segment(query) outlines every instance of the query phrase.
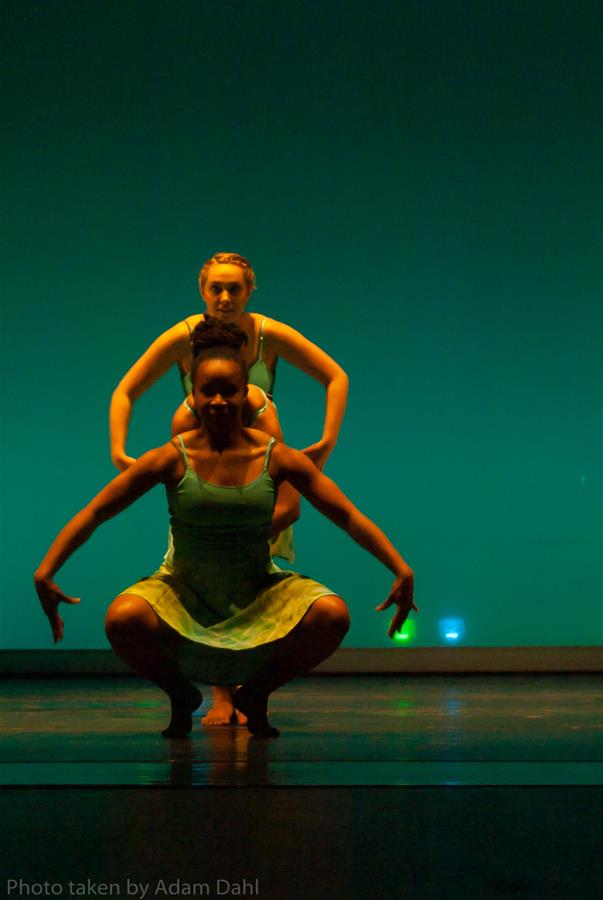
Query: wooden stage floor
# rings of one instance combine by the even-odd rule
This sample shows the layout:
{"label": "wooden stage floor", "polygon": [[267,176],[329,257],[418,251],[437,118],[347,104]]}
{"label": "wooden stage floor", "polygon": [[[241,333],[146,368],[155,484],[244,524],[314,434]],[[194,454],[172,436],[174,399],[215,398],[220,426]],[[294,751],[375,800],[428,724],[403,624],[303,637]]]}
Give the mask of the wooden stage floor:
{"label": "wooden stage floor", "polygon": [[27,885],[51,881],[63,890],[47,896],[70,896],[68,882],[87,884],[85,896],[98,896],[99,884],[113,885],[111,896],[132,896],[133,883],[148,884],[147,896],[256,896],[286,900],[290,898],[357,900],[388,898],[557,898],[583,900],[602,896],[603,677],[599,675],[397,676],[310,676],[282,689],[272,698],[271,719],[281,730],[280,739],[254,739],[244,728],[202,729],[197,718],[191,739],[166,742],[158,733],[168,720],[167,704],[157,690],[135,678],[5,679],[0,704],[3,725],[0,736],[2,855],[0,895],[28,897]]}

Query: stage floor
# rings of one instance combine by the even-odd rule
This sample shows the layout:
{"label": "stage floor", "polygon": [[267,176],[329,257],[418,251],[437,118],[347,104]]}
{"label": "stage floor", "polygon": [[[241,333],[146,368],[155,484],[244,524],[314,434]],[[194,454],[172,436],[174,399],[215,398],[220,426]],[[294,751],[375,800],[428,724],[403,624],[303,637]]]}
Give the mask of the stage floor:
{"label": "stage floor", "polygon": [[3,785],[183,785],[383,786],[462,785],[594,785],[603,783],[603,675],[528,676],[395,676],[313,676],[298,680],[275,693],[271,701],[270,718],[282,731],[279,739],[256,739],[243,728],[201,728],[200,718],[207,705],[208,691],[190,739],[166,741],[158,735],[169,719],[167,702],[158,690],[136,678],[6,679],[2,690],[1,711],[4,724],[0,738],[0,780]]}
{"label": "stage floor", "polygon": [[557,900],[598,900],[603,894],[601,811],[603,807],[601,718],[603,677],[563,676],[372,677],[307,677],[280,691],[273,699],[271,717],[282,730],[280,739],[256,740],[243,729],[200,729],[198,717],[191,740],[167,741],[158,736],[167,719],[167,706],[158,691],[134,678],[9,679],[4,682],[0,742],[0,894],[12,897],[118,896],[135,898],[252,896],[270,900]]}

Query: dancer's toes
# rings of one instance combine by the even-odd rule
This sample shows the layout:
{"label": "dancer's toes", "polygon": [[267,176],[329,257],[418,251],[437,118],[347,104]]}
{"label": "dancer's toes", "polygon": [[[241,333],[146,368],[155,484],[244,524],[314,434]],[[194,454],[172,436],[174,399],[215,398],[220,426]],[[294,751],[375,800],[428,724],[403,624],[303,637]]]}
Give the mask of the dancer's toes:
{"label": "dancer's toes", "polygon": [[268,696],[253,694],[247,691],[246,692],[244,687],[235,691],[234,698],[234,702],[235,708],[247,718],[247,728],[253,734],[259,737],[276,737],[280,734],[279,730],[270,725],[267,715],[267,706]]}
{"label": "dancer's toes", "polygon": [[201,720],[201,724],[206,727],[228,726],[233,722],[236,712],[232,703],[222,702],[215,702],[212,706]]}
{"label": "dancer's toes", "polygon": [[187,736],[192,729],[192,714],[202,703],[202,695],[200,691],[191,684],[183,693],[171,697],[171,718],[168,727],[161,731],[161,736],[168,738],[183,738]]}

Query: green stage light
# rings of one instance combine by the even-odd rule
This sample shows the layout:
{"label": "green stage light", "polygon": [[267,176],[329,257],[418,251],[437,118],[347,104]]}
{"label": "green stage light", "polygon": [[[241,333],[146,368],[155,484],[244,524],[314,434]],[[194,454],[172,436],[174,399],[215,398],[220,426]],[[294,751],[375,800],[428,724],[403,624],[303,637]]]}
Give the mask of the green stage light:
{"label": "green stage light", "polygon": [[402,644],[406,644],[413,640],[415,636],[416,626],[414,620],[408,619],[404,624],[401,631],[396,633],[394,636],[394,640],[398,643]]}

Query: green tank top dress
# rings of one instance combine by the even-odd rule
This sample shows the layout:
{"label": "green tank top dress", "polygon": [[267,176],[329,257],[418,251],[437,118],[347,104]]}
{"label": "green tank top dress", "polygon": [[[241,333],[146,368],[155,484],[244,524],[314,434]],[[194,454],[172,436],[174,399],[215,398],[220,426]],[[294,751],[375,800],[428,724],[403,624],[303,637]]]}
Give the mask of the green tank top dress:
{"label": "green tank top dress", "polygon": [[261,474],[250,483],[233,487],[216,485],[201,478],[190,465],[183,440],[179,434],[178,439],[186,468],[183,478],[175,489],[166,488],[171,528],[170,544],[162,565],[152,576],[143,579],[121,592],[144,597],[161,619],[188,640],[173,651],[183,672],[190,677],[209,684],[233,684],[245,682],[273,653],[277,642],[287,635],[319,597],[334,594],[329,588],[295,572],[281,570],[271,559],[268,542],[276,491],[268,466],[274,438],[269,440]]}
{"label": "green tank top dress", "polygon": [[[261,322],[259,336],[257,357],[248,370],[248,382],[260,388],[264,395],[264,405],[254,412],[250,420],[245,423],[249,428],[266,409],[268,405],[268,399],[272,399],[272,392],[274,387],[276,372],[268,367],[264,358],[264,328],[266,320],[264,316]],[[280,533],[270,544],[271,556],[280,558],[290,563],[295,562],[295,554],[293,538],[293,529],[290,525]],[[182,387],[186,398],[192,393],[192,385],[190,372],[179,370]],[[188,404],[188,399],[185,399],[185,406],[192,414],[196,416],[195,410]],[[184,320],[191,336],[192,331],[188,320]]]}

